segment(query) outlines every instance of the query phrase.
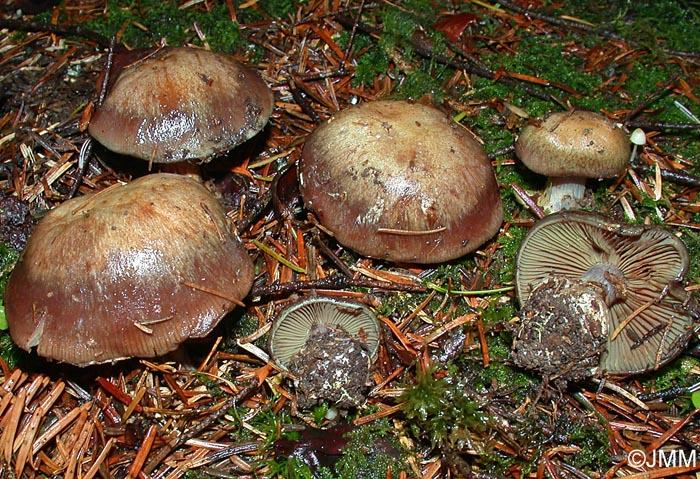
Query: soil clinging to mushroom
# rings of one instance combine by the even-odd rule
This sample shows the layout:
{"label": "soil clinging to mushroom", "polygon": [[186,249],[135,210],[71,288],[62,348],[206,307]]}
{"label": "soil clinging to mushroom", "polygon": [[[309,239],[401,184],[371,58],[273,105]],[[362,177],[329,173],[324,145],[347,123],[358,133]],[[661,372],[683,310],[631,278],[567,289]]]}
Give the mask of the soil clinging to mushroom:
{"label": "soil clinging to mushroom", "polygon": [[534,371],[564,387],[568,381],[576,381],[590,377],[597,369],[602,355],[605,351],[608,338],[608,310],[599,287],[591,283],[568,279],[562,276],[547,278],[535,287],[520,312],[520,323],[515,336],[510,360],[520,367]]}
{"label": "soil clinging to mushroom", "polygon": [[297,403],[300,408],[308,408],[327,400],[340,408],[357,407],[365,402],[370,369],[372,360],[366,345],[340,327],[334,327],[323,324],[315,324],[303,349],[293,356],[288,366],[290,372],[296,379]]}

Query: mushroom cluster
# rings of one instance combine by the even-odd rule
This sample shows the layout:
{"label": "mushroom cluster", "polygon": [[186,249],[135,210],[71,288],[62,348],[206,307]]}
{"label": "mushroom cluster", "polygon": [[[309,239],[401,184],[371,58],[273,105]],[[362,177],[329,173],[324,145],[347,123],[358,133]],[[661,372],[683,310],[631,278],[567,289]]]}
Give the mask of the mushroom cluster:
{"label": "mushroom cluster", "polygon": [[[601,350],[599,362],[591,367],[591,373],[634,374],[656,369],[677,356],[687,344],[692,335],[697,311],[688,306],[692,303],[682,284],[689,265],[689,254],[681,239],[659,226],[618,224],[598,214],[572,210],[555,213],[536,223],[523,240],[516,259],[516,291],[524,312],[520,317],[522,324],[516,336],[514,357],[520,365],[537,369],[539,364],[521,350],[525,348],[542,351],[560,347],[568,340],[563,334],[557,341],[546,332],[556,322],[581,324],[590,331],[586,346],[581,346],[579,353],[592,357],[599,336],[606,333],[605,349]],[[543,293],[560,304],[536,310],[532,302],[541,303]],[[560,288],[562,278],[575,282],[577,287]],[[578,369],[570,379],[580,378],[582,372]],[[569,311],[585,317],[566,317]],[[609,324],[597,325],[606,317]],[[569,363],[582,360],[571,356]],[[537,331],[546,331],[538,336]]]}
{"label": "mushroom cluster", "polygon": [[434,263],[452,260],[476,249],[493,236],[501,226],[503,215],[498,187],[492,167],[482,146],[470,132],[437,109],[416,103],[385,100],[364,103],[339,112],[309,135],[302,152],[298,172],[301,194],[307,207],[315,213],[322,226],[333,234],[339,243],[365,256],[399,262],[420,263]]}
{"label": "mushroom cluster", "polygon": [[31,236],[7,283],[5,305],[11,335],[17,345],[26,350],[35,349],[40,356],[80,366],[114,361],[125,358],[159,356],[171,351],[186,339],[206,336],[226,314],[236,307],[252,286],[253,264],[238,238],[231,232],[223,209],[213,195],[197,181],[173,174],[152,174],[128,183],[66,201],[46,214]]}
{"label": "mushroom cluster", "polygon": [[89,133],[104,146],[115,152],[132,156],[154,163],[167,163],[188,160],[206,161],[237,146],[257,134],[267,123],[274,105],[272,91],[256,72],[228,55],[196,48],[178,47],[165,47],[154,51],[124,68],[119,72],[102,104],[93,114],[89,124]]}
{"label": "mushroom cluster", "polygon": [[345,299],[315,295],[296,302],[283,309],[274,320],[269,339],[269,351],[276,364],[294,378],[298,406],[302,408],[310,407],[322,401],[331,401],[336,407],[346,408],[364,404],[372,363],[376,358],[381,334],[380,323],[372,311],[361,303]]}
{"label": "mushroom cluster", "polygon": [[584,197],[586,178],[614,178],[625,172],[630,158],[631,142],[623,126],[599,114],[587,111],[573,110],[574,111],[552,113],[542,120],[531,121],[521,131],[515,143],[515,152],[520,159],[530,170],[548,176],[547,185],[538,202],[543,209],[548,212],[577,208]]}

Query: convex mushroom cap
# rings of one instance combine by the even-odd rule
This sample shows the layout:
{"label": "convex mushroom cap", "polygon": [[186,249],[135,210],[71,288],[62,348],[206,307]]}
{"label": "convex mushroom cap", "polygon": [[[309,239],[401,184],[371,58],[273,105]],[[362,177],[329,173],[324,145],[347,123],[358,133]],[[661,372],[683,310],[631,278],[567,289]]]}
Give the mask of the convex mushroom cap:
{"label": "convex mushroom cap", "polygon": [[576,203],[583,198],[586,178],[608,178],[615,177],[623,173],[628,165],[631,149],[631,142],[623,126],[602,115],[589,111],[576,110],[572,111],[551,113],[542,120],[531,121],[521,130],[515,143],[515,152],[520,159],[530,170],[548,177],[548,185],[540,200],[540,204],[544,209],[552,212],[576,207]]}
{"label": "convex mushroom cap", "polygon": [[304,146],[298,169],[301,193],[306,206],[316,214],[321,225],[331,232],[339,243],[363,255],[398,262],[434,263],[452,260],[476,249],[493,236],[501,225],[503,212],[494,172],[483,148],[471,133],[435,108],[404,101],[372,101],[341,111],[310,134]]}
{"label": "convex mushroom cap", "polygon": [[259,132],[268,121],[274,105],[272,92],[256,72],[228,55],[195,48],[177,47],[164,47],[123,69],[111,87],[101,106],[93,113],[89,126],[89,133],[104,146],[115,152],[132,156],[151,162],[166,163],[188,160],[207,161],[249,139]]}
{"label": "convex mushroom cap", "polygon": [[81,366],[133,357],[153,357],[172,351],[185,339],[206,336],[226,313],[234,309],[252,286],[253,264],[241,243],[230,230],[223,210],[211,193],[195,180],[171,174],[154,174],[103,191],[69,200],[49,212],[38,224],[8,281],[5,298],[6,313],[12,338],[24,350],[35,348],[40,356]]}
{"label": "convex mushroom cap", "polygon": [[555,213],[536,223],[523,240],[516,259],[516,292],[521,305],[527,302],[534,288],[542,281],[551,276],[563,276],[569,279],[595,284],[601,292],[601,299],[608,305],[610,321],[606,352],[601,359],[600,368],[611,374],[634,374],[656,369],[678,355],[687,344],[692,334],[695,312],[687,307],[691,302],[682,284],[689,264],[689,254],[683,242],[672,233],[658,226],[618,224],[598,214],[572,210]]}

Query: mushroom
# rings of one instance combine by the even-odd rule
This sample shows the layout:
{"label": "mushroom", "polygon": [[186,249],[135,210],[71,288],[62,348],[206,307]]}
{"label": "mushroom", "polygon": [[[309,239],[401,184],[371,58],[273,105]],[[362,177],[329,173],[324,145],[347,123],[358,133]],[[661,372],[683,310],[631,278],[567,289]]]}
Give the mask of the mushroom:
{"label": "mushroom", "polygon": [[469,131],[435,108],[411,102],[386,100],[369,102],[339,112],[309,135],[302,152],[298,169],[301,194],[306,206],[315,213],[322,227],[334,235],[339,243],[363,255],[397,262],[434,263],[452,260],[478,248],[499,230],[503,215],[498,187],[493,170],[482,146]]}
{"label": "mushroom", "polygon": [[339,407],[349,407],[361,405],[365,399],[364,392],[368,386],[371,364],[376,358],[381,334],[379,321],[369,308],[355,301],[314,295],[296,302],[282,310],[274,320],[269,339],[269,349],[271,357],[278,366],[294,378],[297,392],[297,403],[301,408],[309,407],[326,400]]}
{"label": "mushroom", "polygon": [[520,159],[531,171],[548,176],[547,185],[538,202],[546,212],[554,212],[564,209],[576,208],[584,196],[586,178],[609,178],[618,176],[626,170],[630,158],[631,146],[630,140],[622,125],[596,113],[579,110],[552,113],[543,120],[539,120],[528,123],[521,131],[515,143],[515,152]]}
{"label": "mushroom", "polygon": [[214,157],[233,148],[256,135],[267,123],[274,105],[273,93],[256,72],[227,55],[195,48],[175,47],[163,47],[122,69],[113,83],[103,103],[92,115],[88,129],[93,138],[112,151],[157,163],[167,163],[189,160],[209,161]]}
{"label": "mushroom", "polygon": [[516,288],[518,299],[524,307],[540,282],[552,276],[562,276],[573,281],[582,281],[595,286],[609,310],[608,336],[605,353],[601,357],[600,370],[613,374],[635,374],[658,368],[678,355],[687,344],[692,334],[696,311],[689,307],[692,301],[682,284],[689,264],[689,253],[681,240],[670,232],[658,226],[617,224],[598,214],[571,210],[552,214],[535,224],[523,240],[516,259]]}
{"label": "mushroom", "polygon": [[10,277],[6,288],[5,305],[11,335],[17,345],[26,350],[35,349],[40,356],[80,366],[113,361],[133,357],[154,357],[170,352],[186,339],[206,336],[224,316],[238,305],[252,286],[253,264],[238,238],[230,231],[223,209],[209,191],[194,179],[171,174],[151,174],[128,183],[67,201],[47,213],[37,226]]}

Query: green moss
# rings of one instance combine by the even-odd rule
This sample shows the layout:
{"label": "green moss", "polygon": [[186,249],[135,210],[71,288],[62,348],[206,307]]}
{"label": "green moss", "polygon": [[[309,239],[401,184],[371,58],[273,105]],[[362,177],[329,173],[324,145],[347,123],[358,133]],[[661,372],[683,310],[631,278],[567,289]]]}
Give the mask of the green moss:
{"label": "green moss", "polygon": [[[393,64],[397,85],[396,91],[392,92],[394,97],[417,99],[427,94],[439,101],[446,95],[442,84],[453,74],[454,70],[442,64],[421,58],[416,55],[414,48],[414,35],[419,25],[426,21],[426,17],[408,9],[389,7],[380,12],[382,31],[379,42],[365,35],[357,35],[353,51],[364,51],[356,60],[356,70],[353,80],[354,84],[368,86],[372,84],[376,78],[386,75]],[[424,32],[429,38],[435,53],[440,54],[446,51],[447,45],[443,34],[430,29]]]}
{"label": "green moss", "polygon": [[526,232],[526,228],[511,226],[505,233],[500,235],[497,239],[499,247],[497,251],[493,267],[494,271],[497,276],[497,283],[502,285],[509,284],[514,284],[515,278],[515,259],[523,238]]}
{"label": "green moss", "polygon": [[425,95],[431,95],[435,101],[440,101],[444,98],[446,94],[442,85],[452,74],[453,70],[443,66],[424,63],[417,68],[407,73],[404,80],[400,84],[395,93],[398,98],[405,99],[418,99]]}
{"label": "green moss", "polygon": [[279,457],[270,464],[269,477],[324,479],[353,479],[357,478],[376,479],[384,479],[390,475],[397,478],[402,471],[408,471],[407,452],[399,441],[395,430],[386,419],[380,419],[353,429],[344,435],[348,441],[332,468],[323,466],[313,467],[296,457]]}
{"label": "green moss", "polygon": [[402,410],[406,418],[405,426],[412,436],[419,440],[428,440],[432,447],[460,450],[468,443],[471,431],[482,431],[489,420],[481,410],[477,402],[469,393],[471,389],[463,380],[457,369],[451,365],[447,370],[439,370],[432,366],[425,370],[418,370],[414,381],[406,386],[398,401],[404,402]]}
{"label": "green moss", "polygon": [[3,300],[5,288],[11,272],[19,257],[19,253],[12,248],[4,244],[0,243],[0,330],[6,330],[8,326],[6,320]]}
{"label": "green moss", "polygon": [[682,356],[663,367],[658,371],[649,374],[642,382],[645,390],[650,391],[657,391],[666,389],[677,386],[684,387],[689,387],[698,381],[698,375],[693,373],[700,368],[700,358],[686,356]]}
{"label": "green moss", "polygon": [[19,257],[19,253],[12,248],[4,244],[0,243],[0,355],[10,367],[15,367],[25,354],[15,345],[7,331],[8,325],[5,315],[4,300],[4,294],[8,279],[13,268]]}
{"label": "green moss", "polygon": [[[390,66],[390,60],[387,54],[387,40],[380,39],[377,45],[372,47],[359,57],[357,61],[353,82],[356,85],[368,86],[372,85],[376,77],[386,74]],[[363,36],[358,36],[358,38],[370,38]]]}
{"label": "green moss", "polygon": [[200,11],[195,8],[180,9],[177,2],[167,0],[157,2],[146,1],[138,2],[122,1],[108,2],[105,14],[88,22],[87,27],[110,38],[120,32],[122,42],[132,47],[139,48],[157,46],[163,38],[170,45],[178,46],[186,43],[201,44],[194,28],[195,22],[213,50],[230,53],[246,43],[239,34],[238,25],[230,20],[230,14],[225,3],[211,5],[211,12]]}
{"label": "green moss", "polygon": [[[220,347],[222,351],[234,353],[241,352],[237,343],[237,339],[248,336],[256,332],[259,327],[258,319],[255,315],[246,313],[240,314],[240,317],[227,317],[222,323],[221,327],[225,329],[224,340]],[[266,335],[257,340],[254,344],[259,347],[266,348]]]}
{"label": "green moss", "polygon": [[687,281],[694,284],[700,280],[700,235],[697,231],[684,229],[681,238],[688,249],[689,252],[690,262],[687,275]]}
{"label": "green moss", "polygon": [[409,314],[412,311],[427,297],[427,294],[417,293],[406,293],[400,292],[400,293],[388,295],[382,298],[381,303],[376,307],[375,311],[378,316],[391,317],[403,313]]}
{"label": "green moss", "polygon": [[387,471],[391,471],[391,477],[398,477],[402,471],[409,471],[406,452],[396,437],[395,430],[388,420],[383,419],[359,427],[349,433],[350,440],[343,450],[344,454],[335,467],[335,471],[339,479],[353,479],[357,478],[378,479],[384,479],[390,475]]}
{"label": "green moss", "polygon": [[630,2],[628,7],[618,15],[612,26],[625,37],[633,39],[643,47],[653,52],[657,52],[661,46],[671,49],[694,51],[700,50],[700,38],[696,35],[687,35],[691,31],[697,29],[697,14],[697,9],[682,6],[680,1],[654,1]]}
{"label": "green moss", "polygon": [[17,347],[11,338],[9,332],[5,331],[0,332],[0,355],[10,368],[14,368],[15,367],[26,358],[26,353]]}
{"label": "green moss", "polygon": [[533,385],[538,385],[539,381],[529,374],[521,370],[501,362],[493,362],[487,368],[483,368],[477,376],[474,384],[482,387],[485,389],[492,388],[494,384],[497,384],[499,389],[512,391],[511,396],[513,400],[517,399],[524,400]]}
{"label": "green moss", "polygon": [[581,449],[572,455],[573,459],[572,464],[579,469],[587,472],[592,471],[599,472],[607,469],[611,461],[609,448],[610,442],[607,429],[602,425],[598,423],[592,423],[585,417],[575,421],[572,425],[568,440],[573,445],[577,446]]}
{"label": "green moss", "polygon": [[382,16],[383,32],[385,34],[394,36],[403,46],[409,41],[415,31],[417,26],[416,15],[407,10],[395,8],[387,8]]}
{"label": "green moss", "polygon": [[284,19],[289,17],[295,13],[297,9],[306,4],[306,1],[292,0],[261,0],[259,3],[260,7],[274,19]]}

